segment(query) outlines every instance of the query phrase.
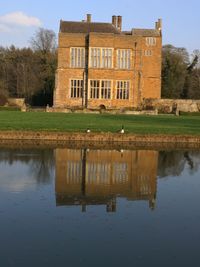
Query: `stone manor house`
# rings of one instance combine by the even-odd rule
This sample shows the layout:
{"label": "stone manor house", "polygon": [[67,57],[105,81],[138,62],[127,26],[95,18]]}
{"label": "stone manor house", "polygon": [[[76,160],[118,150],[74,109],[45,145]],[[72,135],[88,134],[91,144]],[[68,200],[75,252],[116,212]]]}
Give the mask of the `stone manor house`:
{"label": "stone manor house", "polygon": [[60,21],[58,56],[58,64],[56,76],[56,83],[54,95],[54,107],[59,108],[114,109],[129,108],[131,109],[139,107],[144,99],[150,98],[155,99],[160,99],[161,95],[161,60],[162,38],[162,23],[161,18],[155,23],[155,29],[134,29],[127,31],[122,30],[122,16],[112,16],[112,23],[102,23],[92,22],[91,15],[87,14],[87,19],[80,22]]}

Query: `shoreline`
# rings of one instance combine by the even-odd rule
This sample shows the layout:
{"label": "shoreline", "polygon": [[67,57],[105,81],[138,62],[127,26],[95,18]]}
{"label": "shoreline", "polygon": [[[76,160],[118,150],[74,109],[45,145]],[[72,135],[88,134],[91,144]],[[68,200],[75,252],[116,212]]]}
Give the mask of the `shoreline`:
{"label": "shoreline", "polygon": [[29,146],[66,147],[73,147],[104,148],[121,148],[125,149],[134,148],[151,148],[149,149],[158,148],[172,149],[187,148],[193,148],[195,149],[200,148],[200,136],[186,135],[170,135],[142,134],[132,134],[108,133],[97,133],[63,132],[27,131],[0,131],[0,146],[6,146],[13,145],[14,147],[25,146],[31,147]]}

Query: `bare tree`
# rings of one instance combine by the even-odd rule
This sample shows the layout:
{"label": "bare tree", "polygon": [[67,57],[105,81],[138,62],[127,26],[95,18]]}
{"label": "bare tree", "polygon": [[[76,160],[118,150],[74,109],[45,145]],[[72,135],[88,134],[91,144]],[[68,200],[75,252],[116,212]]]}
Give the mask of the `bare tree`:
{"label": "bare tree", "polygon": [[196,68],[200,68],[200,50],[198,49],[197,49],[193,51],[192,58],[194,59],[196,56],[197,60]]}
{"label": "bare tree", "polygon": [[43,53],[44,54],[46,54],[50,52],[55,52],[56,48],[56,36],[54,31],[48,29],[40,28],[39,29],[35,34],[34,37],[31,38],[30,43],[34,51],[39,51]]}

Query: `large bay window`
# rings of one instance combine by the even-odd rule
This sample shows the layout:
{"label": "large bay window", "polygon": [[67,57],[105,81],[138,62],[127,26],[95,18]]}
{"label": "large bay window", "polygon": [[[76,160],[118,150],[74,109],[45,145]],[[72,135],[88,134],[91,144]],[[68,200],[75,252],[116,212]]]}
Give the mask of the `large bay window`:
{"label": "large bay window", "polygon": [[129,98],[130,82],[128,81],[117,81],[117,99],[128,100]]}
{"label": "large bay window", "polygon": [[113,64],[113,49],[111,48],[90,48],[90,67],[95,68],[112,68]]}
{"label": "large bay window", "polygon": [[85,48],[84,48],[75,47],[70,49],[70,66],[73,68],[85,68]]}
{"label": "large bay window", "polygon": [[104,48],[102,50],[102,63],[101,61],[102,65],[101,63],[102,68],[112,68],[112,55],[113,51],[112,49]]}
{"label": "large bay window", "polygon": [[131,50],[129,49],[118,49],[117,52],[117,68],[120,69],[130,69],[131,67]]}

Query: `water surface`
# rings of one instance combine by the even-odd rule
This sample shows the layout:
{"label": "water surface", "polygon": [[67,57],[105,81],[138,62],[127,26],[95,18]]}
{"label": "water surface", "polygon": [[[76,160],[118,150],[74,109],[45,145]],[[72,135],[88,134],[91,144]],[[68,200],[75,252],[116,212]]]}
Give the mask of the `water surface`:
{"label": "water surface", "polygon": [[145,150],[98,150],[61,148],[57,149],[7,149],[0,148],[0,266],[67,266],[72,267],[81,266],[200,266],[200,206],[200,151],[167,151]]}

